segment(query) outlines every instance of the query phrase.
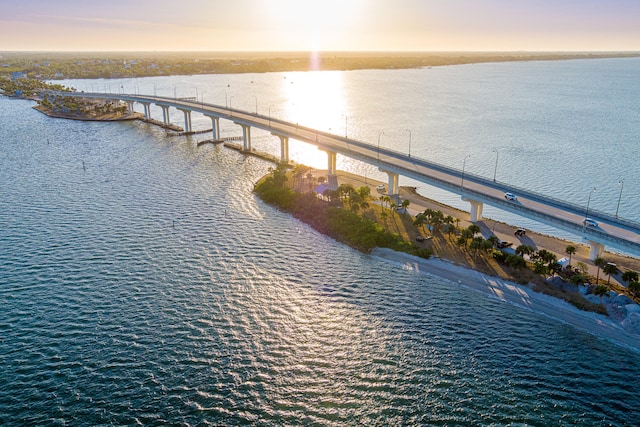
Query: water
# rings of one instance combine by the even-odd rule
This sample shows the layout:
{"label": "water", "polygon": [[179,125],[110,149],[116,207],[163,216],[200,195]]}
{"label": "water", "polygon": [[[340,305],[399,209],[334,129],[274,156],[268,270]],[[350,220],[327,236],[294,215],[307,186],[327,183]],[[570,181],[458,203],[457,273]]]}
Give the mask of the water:
{"label": "water", "polygon": [[[87,123],[50,119],[31,109],[31,102],[0,100],[0,425],[490,425],[635,425],[639,414],[640,356],[537,314],[486,297],[444,279],[404,270],[342,246],[255,199],[251,186],[271,165],[220,146],[196,146],[195,141],[168,137],[159,129],[140,123]],[[193,76],[234,85],[239,79],[285,79],[281,76]],[[472,73],[474,67],[451,67],[423,73]],[[420,71],[397,72],[408,81]],[[356,74],[341,73],[343,80]]]}

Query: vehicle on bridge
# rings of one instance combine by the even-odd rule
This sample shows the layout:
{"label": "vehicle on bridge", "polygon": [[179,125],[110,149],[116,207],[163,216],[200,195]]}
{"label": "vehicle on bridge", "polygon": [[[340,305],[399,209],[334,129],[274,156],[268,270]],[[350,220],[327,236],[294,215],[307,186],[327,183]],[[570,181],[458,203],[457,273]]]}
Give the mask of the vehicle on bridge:
{"label": "vehicle on bridge", "polygon": [[593,227],[597,227],[599,226],[598,222],[590,218],[585,218],[583,221],[583,225],[586,226]]}
{"label": "vehicle on bridge", "polygon": [[517,201],[517,196],[514,194],[510,192],[508,192],[504,194],[505,199],[509,200],[510,201]]}

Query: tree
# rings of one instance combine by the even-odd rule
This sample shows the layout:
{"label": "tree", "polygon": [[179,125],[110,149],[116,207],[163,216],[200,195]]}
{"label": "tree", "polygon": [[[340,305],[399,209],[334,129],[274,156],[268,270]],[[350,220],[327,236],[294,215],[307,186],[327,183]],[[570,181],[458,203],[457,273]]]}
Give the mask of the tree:
{"label": "tree", "polygon": [[638,281],[631,281],[630,283],[629,281],[628,289],[631,294],[636,297],[640,296],[640,282]]}
{"label": "tree", "polygon": [[513,268],[520,269],[526,267],[526,262],[522,256],[517,255],[513,254],[509,254],[506,258],[505,263],[509,266]]}
{"label": "tree", "polygon": [[402,208],[406,210],[406,208],[410,205],[410,201],[408,199],[404,199],[406,200],[403,200],[401,204]]}
{"label": "tree", "polygon": [[577,262],[577,264],[576,264],[578,269],[582,274],[586,274],[588,270],[588,269],[587,265],[583,262]]}
{"label": "tree", "polygon": [[493,235],[492,235],[486,239],[488,240],[486,241],[492,242],[490,243],[494,246],[496,246],[500,240],[497,236]]}
{"label": "tree", "polygon": [[602,304],[602,297],[606,295],[609,291],[609,288],[605,285],[601,284],[603,285],[598,285],[594,288],[593,293],[595,295],[600,297],[600,301]]}
{"label": "tree", "polygon": [[607,286],[609,286],[610,282],[611,275],[619,274],[619,270],[616,264],[612,263],[606,263],[603,267],[603,272],[608,275]]}
{"label": "tree", "polygon": [[597,267],[596,284],[597,285],[599,281],[599,274],[601,266],[605,264],[606,262],[603,258],[599,257],[598,257],[593,260],[594,265],[598,266]]}
{"label": "tree", "polygon": [[525,255],[530,255],[534,252],[534,248],[529,245],[523,244],[522,244],[515,248],[515,253],[523,257]]}
{"label": "tree", "polygon": [[628,270],[623,273],[621,277],[623,281],[628,282],[626,283],[637,282],[639,278],[639,277],[637,272],[630,270]]}
{"label": "tree", "polygon": [[565,251],[569,256],[569,265],[571,265],[572,255],[576,253],[577,250],[575,246],[571,245],[568,245],[565,250]]}
{"label": "tree", "polygon": [[479,226],[475,224],[471,224],[467,229],[471,231],[472,235],[472,238],[476,234],[481,232],[481,230]]}

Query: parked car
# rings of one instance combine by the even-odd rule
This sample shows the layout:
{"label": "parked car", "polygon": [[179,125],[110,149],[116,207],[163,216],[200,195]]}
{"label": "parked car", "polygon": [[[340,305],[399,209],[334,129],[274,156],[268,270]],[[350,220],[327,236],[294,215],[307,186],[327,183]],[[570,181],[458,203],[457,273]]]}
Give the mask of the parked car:
{"label": "parked car", "polygon": [[376,186],[376,190],[380,191],[384,191],[385,189],[385,185],[383,184],[379,184],[381,185]]}
{"label": "parked car", "polygon": [[585,218],[583,221],[583,225],[585,226],[594,227],[598,227],[598,222],[590,218]]}
{"label": "parked car", "polygon": [[510,201],[517,201],[517,196],[515,194],[508,192],[504,194],[505,199],[509,200]]}
{"label": "parked car", "polygon": [[514,234],[516,235],[514,236],[520,237],[524,236],[526,234],[526,230],[521,228],[517,229]]}
{"label": "parked car", "polygon": [[510,242],[503,241],[499,241],[496,243],[496,247],[499,249],[507,248],[512,246],[512,243]]}
{"label": "parked car", "polygon": [[426,239],[423,236],[419,235],[417,236],[416,236],[415,240],[419,242],[422,242]]}

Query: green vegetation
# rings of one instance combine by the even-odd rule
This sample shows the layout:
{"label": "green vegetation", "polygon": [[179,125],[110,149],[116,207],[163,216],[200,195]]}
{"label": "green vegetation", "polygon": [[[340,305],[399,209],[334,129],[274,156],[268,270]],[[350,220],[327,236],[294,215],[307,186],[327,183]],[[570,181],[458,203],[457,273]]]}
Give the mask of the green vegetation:
{"label": "green vegetation", "polygon": [[287,184],[288,178],[284,165],[270,169],[270,174],[257,183],[254,190],[264,201],[290,213],[297,218],[309,224],[320,232],[363,252],[367,252],[376,247],[384,247],[429,259],[431,253],[428,249],[420,247],[412,242],[406,241],[399,235],[390,232],[376,222],[356,212],[367,207],[366,200],[367,190],[361,189],[357,190],[348,185],[342,185],[337,190],[325,192],[322,198],[312,192],[301,193],[293,191]]}

